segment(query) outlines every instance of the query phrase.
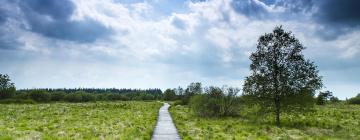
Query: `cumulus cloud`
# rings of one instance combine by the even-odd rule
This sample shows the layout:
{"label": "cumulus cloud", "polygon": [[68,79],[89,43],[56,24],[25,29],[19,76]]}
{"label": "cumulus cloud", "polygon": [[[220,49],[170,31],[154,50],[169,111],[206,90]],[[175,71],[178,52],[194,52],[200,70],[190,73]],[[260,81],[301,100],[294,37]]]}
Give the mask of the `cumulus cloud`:
{"label": "cumulus cloud", "polygon": [[[244,77],[248,75],[249,61],[248,57],[254,50],[259,36],[272,30],[275,26],[283,25],[285,29],[291,30],[307,48],[304,53],[319,66],[321,72],[326,78],[326,84],[333,85],[335,77],[351,77],[352,71],[360,69],[360,65],[357,63],[360,52],[358,20],[357,11],[348,4],[340,4],[339,2],[358,4],[358,2],[341,1],[335,2],[331,0],[325,1],[306,0],[302,1],[292,0],[225,0],[193,1],[176,1],[176,4],[162,0],[157,1],[97,0],[62,0],[56,1],[36,0],[30,1],[18,0],[12,1],[6,0],[0,2],[0,63],[5,69],[0,69],[0,73],[10,73],[19,87],[57,87],[61,86],[72,87],[82,86],[95,87],[158,87],[162,88],[184,86],[190,82],[197,81],[216,85],[229,84],[235,86],[241,86]],[[337,82],[343,83],[360,83],[354,78],[339,78]],[[333,13],[326,8],[341,12]]]}
{"label": "cumulus cloud", "polygon": [[339,1],[337,0],[325,0],[321,1],[315,1],[318,10],[314,15],[314,17],[318,19],[321,22],[326,24],[343,26],[358,27],[360,24],[360,11],[359,7],[360,5],[360,1],[356,0]]}
{"label": "cumulus cloud", "polygon": [[107,28],[100,23],[92,19],[85,19],[81,21],[77,21],[71,20],[71,16],[72,16],[76,7],[73,2],[68,0],[58,1],[37,0],[27,1],[20,0],[16,1],[2,1],[1,11],[5,11],[0,13],[0,22],[12,22],[8,24],[17,24],[19,29],[25,31],[37,33],[46,37],[64,40],[67,40],[81,42],[94,42],[96,39],[105,37],[111,33],[111,29]]}

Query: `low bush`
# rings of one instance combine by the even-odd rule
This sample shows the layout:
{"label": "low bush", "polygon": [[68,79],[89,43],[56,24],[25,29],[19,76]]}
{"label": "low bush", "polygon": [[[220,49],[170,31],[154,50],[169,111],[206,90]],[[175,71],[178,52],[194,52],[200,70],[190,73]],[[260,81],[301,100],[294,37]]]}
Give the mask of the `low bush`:
{"label": "low bush", "polygon": [[172,101],[177,99],[177,94],[176,96],[175,90],[170,89],[166,89],[168,90],[165,90],[164,95],[164,100],[167,101]]}
{"label": "low bush", "polygon": [[10,89],[6,89],[4,90],[0,90],[0,99],[5,99],[13,97],[15,88],[14,90]]}
{"label": "low bush", "polygon": [[82,102],[96,101],[96,98],[94,94],[86,93],[80,93],[80,94],[82,97]]}
{"label": "low bush", "polygon": [[357,95],[357,96],[349,99],[348,102],[350,104],[360,104],[360,94]]}
{"label": "low bush", "polygon": [[9,104],[13,103],[18,104],[32,104],[36,103],[34,100],[30,99],[3,99],[5,100],[0,100],[0,104]]}
{"label": "low bush", "polygon": [[181,100],[177,100],[173,102],[173,105],[185,105],[183,101]]}
{"label": "low bush", "polygon": [[130,99],[126,96],[122,94],[108,94],[107,99],[112,100],[122,100],[125,101]]}
{"label": "low bush", "polygon": [[82,96],[79,94],[71,93],[67,95],[66,95],[64,99],[65,101],[70,102],[82,102]]}
{"label": "low bush", "polygon": [[11,98],[14,94],[16,91],[16,87],[15,89],[14,83],[12,83],[8,75],[6,73],[5,75],[1,74],[0,75],[0,100],[3,99]]}
{"label": "low bush", "polygon": [[208,117],[229,116],[234,116],[239,115],[240,111],[240,98],[236,96],[239,91],[238,89],[234,88],[229,88],[225,87],[221,88],[215,87],[209,87],[204,94],[199,94],[192,97],[189,104],[191,109],[196,115],[204,117]]}
{"label": "low bush", "polygon": [[64,92],[58,91],[60,92],[55,92],[50,94],[51,96],[51,101],[60,101],[64,100],[66,93]]}
{"label": "low bush", "polygon": [[13,99],[30,99],[29,94],[30,93],[22,92],[17,92],[13,97]]}
{"label": "low bush", "polygon": [[30,92],[29,97],[33,100],[37,102],[46,102],[50,101],[51,97],[46,91],[42,90],[34,90]]}

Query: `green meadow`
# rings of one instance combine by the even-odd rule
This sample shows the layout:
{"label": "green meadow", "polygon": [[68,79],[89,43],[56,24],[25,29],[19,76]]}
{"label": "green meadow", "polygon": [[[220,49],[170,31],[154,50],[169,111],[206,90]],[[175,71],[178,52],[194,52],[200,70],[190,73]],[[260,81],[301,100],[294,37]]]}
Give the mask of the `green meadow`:
{"label": "green meadow", "polygon": [[130,101],[119,101],[117,102],[103,102],[81,103],[61,103],[27,104],[0,104],[0,139],[60,139],[140,139],[150,139],[152,134],[153,128],[156,122],[158,111],[162,104],[158,102]]}
{"label": "green meadow", "polygon": [[217,140],[240,139],[285,139],[283,140],[292,139],[337,139],[356,140],[360,139],[360,105],[351,105],[337,104],[335,105],[316,106],[314,112],[305,113],[301,115],[282,114],[282,127],[277,127],[274,123],[273,116],[257,116],[253,114],[248,110],[244,110],[243,114],[249,114],[244,116],[232,117],[221,117],[209,118],[199,117],[193,114],[187,106],[176,105],[169,108],[176,126],[180,134],[184,140],[189,140],[193,139],[200,140]]}

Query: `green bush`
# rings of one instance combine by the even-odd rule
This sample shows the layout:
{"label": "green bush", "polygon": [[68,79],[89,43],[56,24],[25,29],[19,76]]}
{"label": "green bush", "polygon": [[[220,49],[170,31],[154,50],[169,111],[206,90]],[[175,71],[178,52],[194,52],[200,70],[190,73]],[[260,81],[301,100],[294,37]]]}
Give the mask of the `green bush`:
{"label": "green bush", "polygon": [[191,97],[189,105],[190,106],[192,111],[197,115],[202,117],[205,116],[210,116],[210,117],[214,116],[218,116],[220,108],[218,104],[216,103],[216,99],[211,98],[207,95],[203,94],[198,94],[200,95],[196,95],[192,97]]}
{"label": "green bush", "polygon": [[0,100],[2,99],[11,98],[14,94],[16,91],[16,87],[15,89],[14,83],[12,83],[8,75],[6,73],[5,75],[1,74],[0,75]]}
{"label": "green bush", "polygon": [[317,98],[316,99],[316,104],[319,105],[325,105],[327,102],[329,98],[330,100],[331,96],[332,98],[333,96],[332,92],[328,91],[324,91],[326,92],[320,92]]}
{"label": "green bush", "polygon": [[13,97],[13,96],[15,92],[15,88],[9,88],[11,89],[6,89],[0,90],[0,100],[3,99],[5,99]]}
{"label": "green bush", "polygon": [[334,96],[330,98],[330,102],[333,103],[337,103],[341,101],[336,97]]}
{"label": "green bush", "polygon": [[175,91],[176,90],[168,89],[166,91],[165,89],[164,96],[164,100],[167,101],[171,101],[176,100],[177,97]]}
{"label": "green bush", "polygon": [[96,100],[102,100],[100,101],[110,100],[109,97],[111,94],[112,93],[102,93],[98,94],[95,94],[96,98]]}
{"label": "green bush", "polygon": [[64,99],[66,100],[64,101],[71,102],[82,102],[82,98],[81,94],[72,93],[68,93],[70,94],[66,95]]}
{"label": "green bush", "polygon": [[36,102],[34,100],[30,99],[3,99],[5,100],[0,100],[0,104],[9,104],[13,103],[18,104],[35,104]]}
{"label": "green bush", "polygon": [[64,100],[64,99],[66,95],[66,94],[67,93],[63,92],[59,91],[61,92],[55,92],[50,94],[51,96],[51,101],[60,101]]}
{"label": "green bush", "polygon": [[125,101],[130,99],[126,96],[122,94],[118,94],[116,93],[114,94],[110,94],[107,96],[108,100],[124,100]]}
{"label": "green bush", "polygon": [[37,102],[46,102],[50,101],[51,97],[46,91],[42,90],[34,90],[30,92],[29,97],[33,100]]}
{"label": "green bush", "polygon": [[86,93],[82,93],[80,94],[82,97],[82,102],[96,101],[96,98],[94,94]]}
{"label": "green bush", "polygon": [[349,99],[348,102],[350,104],[360,104],[360,94],[357,95],[357,96]]}
{"label": "green bush", "polygon": [[73,102],[83,102],[96,101],[96,96],[95,94],[87,93],[82,91],[78,91],[78,92],[67,94],[69,95],[66,95],[64,99],[66,100],[64,101]]}
{"label": "green bush", "polygon": [[206,117],[231,116],[234,116],[239,115],[240,111],[240,98],[235,95],[240,91],[238,89],[234,88],[229,88],[223,87],[222,89],[217,87],[210,87],[206,90],[206,94],[199,94],[192,97],[191,98],[189,104],[190,107],[193,112],[194,113],[199,116]]}
{"label": "green bush", "polygon": [[183,101],[181,100],[178,100],[174,101],[173,105],[185,105]]}
{"label": "green bush", "polygon": [[18,92],[12,97],[15,99],[29,99],[30,97],[29,98],[29,93],[23,92]]}

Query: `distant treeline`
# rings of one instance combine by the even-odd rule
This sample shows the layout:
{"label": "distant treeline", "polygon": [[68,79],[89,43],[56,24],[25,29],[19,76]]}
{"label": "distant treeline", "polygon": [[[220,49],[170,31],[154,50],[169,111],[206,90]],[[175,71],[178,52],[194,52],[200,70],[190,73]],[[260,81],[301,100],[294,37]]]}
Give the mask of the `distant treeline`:
{"label": "distant treeline", "polygon": [[1,98],[6,100],[0,101],[2,103],[11,103],[15,102],[20,103],[24,103],[47,102],[56,101],[73,102],[84,102],[99,101],[103,101],[124,100],[122,101],[131,100],[160,100],[163,98],[163,94],[161,90],[157,88],[153,89],[132,89],[100,88],[60,88],[56,89],[46,88],[41,89],[23,89],[17,90],[13,94],[9,94],[6,98]]}
{"label": "distant treeline", "polygon": [[36,88],[34,89],[21,89],[16,91],[19,92],[27,92],[35,90],[41,90],[45,91],[49,93],[57,92],[72,93],[76,92],[81,91],[88,93],[116,93],[120,94],[127,93],[131,93],[142,92],[153,95],[162,95],[162,93],[161,89],[156,88],[152,89],[137,89],[123,88],[119,89],[115,88]]}

